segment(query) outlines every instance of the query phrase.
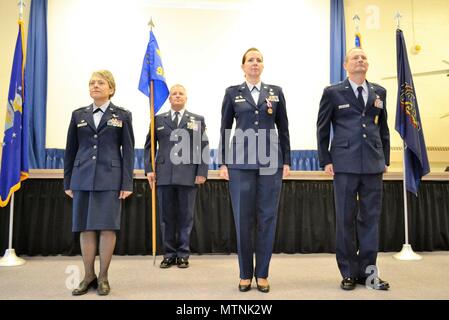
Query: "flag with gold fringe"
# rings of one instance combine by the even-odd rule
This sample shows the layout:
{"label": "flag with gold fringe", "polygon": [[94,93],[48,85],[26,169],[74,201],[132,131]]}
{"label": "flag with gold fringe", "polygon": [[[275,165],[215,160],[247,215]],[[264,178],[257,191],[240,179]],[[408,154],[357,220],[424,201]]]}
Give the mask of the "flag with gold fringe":
{"label": "flag with gold fringe", "polygon": [[11,197],[14,192],[20,189],[22,181],[28,178],[29,173],[28,158],[28,122],[27,124],[28,113],[24,104],[24,68],[25,58],[23,38],[23,22],[19,20],[19,28],[13,61],[8,98],[6,111],[6,115],[2,153],[0,177],[0,206],[4,207],[8,204]]}
{"label": "flag with gold fringe", "polygon": [[397,66],[398,88],[397,107],[396,114],[395,129],[400,135],[404,142],[404,165],[406,184],[406,189],[416,195],[417,195],[419,185],[422,177],[430,172],[430,167],[428,159],[422,124],[419,111],[417,99],[407,54],[407,49],[402,31],[398,28],[396,37],[397,53]]}

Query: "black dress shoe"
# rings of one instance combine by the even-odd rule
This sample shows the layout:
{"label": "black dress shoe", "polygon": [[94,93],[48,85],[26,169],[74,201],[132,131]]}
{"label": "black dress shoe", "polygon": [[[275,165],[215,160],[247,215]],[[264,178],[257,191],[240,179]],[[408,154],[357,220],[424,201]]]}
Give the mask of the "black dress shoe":
{"label": "black dress shoe", "polygon": [[102,296],[107,295],[110,293],[110,286],[108,282],[108,280],[99,280],[98,283],[97,293]]}
{"label": "black dress shoe", "polygon": [[173,265],[177,264],[176,257],[172,257],[174,258],[164,258],[160,265],[160,268],[168,268],[172,266]]}
{"label": "black dress shoe", "polygon": [[355,289],[356,285],[356,279],[351,277],[347,277],[342,280],[340,285],[341,289],[346,290],[351,290]]}
{"label": "black dress shoe", "polygon": [[369,279],[367,283],[367,278],[358,278],[357,281],[358,284],[363,285],[369,288],[377,290],[388,290],[390,287],[389,283],[377,277],[378,278]]}
{"label": "black dress shoe", "polygon": [[240,292],[246,292],[250,290],[251,290],[251,280],[249,284],[247,284],[243,285],[239,283],[238,288]]}
{"label": "black dress shoe", "polygon": [[96,289],[98,285],[97,278],[94,278],[94,279],[89,282],[88,282],[84,280],[79,284],[78,288],[77,288],[72,291],[72,295],[77,296],[86,294],[90,288],[92,288]]}
{"label": "black dress shoe", "polygon": [[177,260],[177,264],[178,268],[188,268],[189,266],[188,258],[178,258]]}
{"label": "black dress shoe", "polygon": [[270,290],[270,286],[269,284],[265,285],[261,285],[256,282],[258,291],[265,293],[268,293]]}

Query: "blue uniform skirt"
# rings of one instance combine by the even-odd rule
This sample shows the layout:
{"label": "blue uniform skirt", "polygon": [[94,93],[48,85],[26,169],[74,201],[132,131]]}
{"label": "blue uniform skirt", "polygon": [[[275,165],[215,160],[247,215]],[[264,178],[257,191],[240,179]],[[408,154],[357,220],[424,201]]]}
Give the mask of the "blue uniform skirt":
{"label": "blue uniform skirt", "polygon": [[96,230],[119,230],[121,221],[121,201],[119,198],[119,191],[77,191],[73,190],[73,204],[72,231],[75,232],[91,231]]}

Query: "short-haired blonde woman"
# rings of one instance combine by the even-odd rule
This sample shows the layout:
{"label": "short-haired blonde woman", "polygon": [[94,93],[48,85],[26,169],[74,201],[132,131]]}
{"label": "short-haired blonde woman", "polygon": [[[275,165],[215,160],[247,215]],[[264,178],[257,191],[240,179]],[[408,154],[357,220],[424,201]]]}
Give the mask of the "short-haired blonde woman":
{"label": "short-haired blonde woman", "polygon": [[[134,141],[131,112],[114,105],[110,100],[115,92],[115,83],[112,73],[106,70],[101,70],[93,73],[89,82],[89,91],[94,103],[73,111],[71,121],[68,130],[64,164],[64,189],[66,194],[73,198],[73,219],[72,232],[80,232],[80,242],[85,272],[84,278],[76,289],[72,291],[72,295],[82,295],[87,293],[90,288],[96,288],[99,295],[108,295],[110,291],[108,279],[108,271],[116,243],[116,230],[120,229],[122,201],[132,193],[133,187]],[[94,267],[98,244],[99,249],[100,263],[100,271],[97,279]],[[99,242],[97,245],[97,231],[99,235]]]}

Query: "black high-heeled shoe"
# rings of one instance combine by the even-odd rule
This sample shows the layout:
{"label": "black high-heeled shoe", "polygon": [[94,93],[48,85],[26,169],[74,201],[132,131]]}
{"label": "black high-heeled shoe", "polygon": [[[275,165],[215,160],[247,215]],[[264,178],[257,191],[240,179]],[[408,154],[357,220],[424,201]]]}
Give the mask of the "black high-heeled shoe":
{"label": "black high-heeled shoe", "polygon": [[258,291],[265,293],[268,293],[270,290],[270,286],[269,284],[265,285],[259,285],[257,281],[256,279],[256,282]]}
{"label": "black high-heeled shoe", "polygon": [[243,285],[239,283],[238,287],[240,292],[246,292],[250,290],[251,290],[251,280],[250,283],[246,285]]}
{"label": "black high-heeled shoe", "polygon": [[94,279],[89,282],[88,282],[84,280],[79,284],[78,288],[77,288],[72,291],[72,295],[77,296],[86,294],[90,288],[92,288],[96,289],[98,286],[98,281],[96,277]]}

